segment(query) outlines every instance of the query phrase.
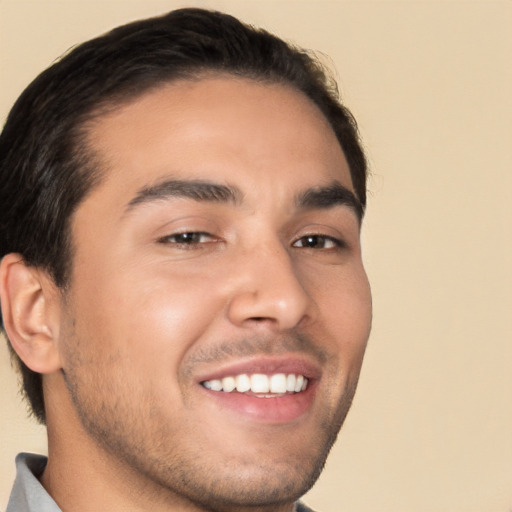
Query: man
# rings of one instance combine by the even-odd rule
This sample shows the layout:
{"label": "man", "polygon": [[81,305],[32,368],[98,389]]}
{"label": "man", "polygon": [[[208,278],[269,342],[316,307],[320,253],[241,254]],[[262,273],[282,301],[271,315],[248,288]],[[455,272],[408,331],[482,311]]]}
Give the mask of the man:
{"label": "man", "polygon": [[360,250],[360,227],[365,205],[366,164],[352,116],[336,99],[336,89],[312,57],[263,31],[252,28],[225,14],[197,9],[181,9],[159,18],[132,23],[81,45],[39,76],[24,92],[11,111],[0,139],[1,299],[3,325],[23,377],[24,390],[35,416],[48,427],[48,458],[24,454],[17,458],[17,475],[7,512],[40,510],[263,511],[308,510],[296,501],[314,484],[347,413],[354,394],[371,323],[371,298]]}

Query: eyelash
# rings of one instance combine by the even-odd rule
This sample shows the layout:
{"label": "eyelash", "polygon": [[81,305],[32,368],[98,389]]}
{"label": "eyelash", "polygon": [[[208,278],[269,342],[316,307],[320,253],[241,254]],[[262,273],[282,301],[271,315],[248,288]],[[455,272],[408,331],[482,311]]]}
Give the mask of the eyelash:
{"label": "eyelash", "polygon": [[[184,249],[192,249],[202,244],[211,243],[218,241],[214,236],[206,232],[194,231],[177,233],[160,238],[157,242],[164,244],[172,244]],[[318,234],[308,234],[300,237],[292,243],[292,247],[319,250],[331,250],[342,249],[347,247],[346,243],[342,240],[328,235]],[[325,244],[332,244],[332,247],[315,247],[319,242]],[[309,245],[297,245],[298,242],[305,242]],[[207,240],[200,240],[203,238],[207,238]],[[181,240],[177,239],[181,236]]]}
{"label": "eyelash", "polygon": [[[332,250],[341,249],[346,247],[346,243],[342,240],[328,235],[318,234],[310,234],[308,235],[304,235],[295,241],[292,245],[294,247],[299,247],[311,249],[326,250]],[[322,240],[325,243],[332,243],[332,247],[320,247],[322,248],[314,247],[310,245],[300,246],[295,245],[300,241],[304,241],[306,239],[308,243],[315,244]]]}
{"label": "eyelash", "polygon": [[[206,232],[198,232],[191,231],[187,232],[177,233],[163,237],[157,241],[163,244],[171,244],[179,246],[183,248],[192,248],[192,246],[195,246],[216,241],[214,236]],[[199,240],[203,237],[209,238],[207,242]],[[182,240],[180,242],[176,239],[181,236]]]}

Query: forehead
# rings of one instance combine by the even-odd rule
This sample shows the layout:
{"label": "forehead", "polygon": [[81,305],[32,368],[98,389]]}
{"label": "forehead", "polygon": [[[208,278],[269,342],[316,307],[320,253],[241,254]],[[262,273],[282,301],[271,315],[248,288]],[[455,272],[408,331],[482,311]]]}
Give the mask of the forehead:
{"label": "forehead", "polygon": [[120,197],[132,191],[170,177],[180,179],[204,179],[233,183],[243,190],[251,190],[256,183],[260,188],[267,186],[273,189],[330,184],[334,179],[352,190],[350,175],[344,155],[334,133],[327,120],[315,104],[300,92],[285,85],[262,83],[246,79],[225,76],[207,78],[195,81],[178,81],[158,87],[110,113],[99,117],[89,131],[89,141],[105,174],[102,186],[114,186],[116,196]]}

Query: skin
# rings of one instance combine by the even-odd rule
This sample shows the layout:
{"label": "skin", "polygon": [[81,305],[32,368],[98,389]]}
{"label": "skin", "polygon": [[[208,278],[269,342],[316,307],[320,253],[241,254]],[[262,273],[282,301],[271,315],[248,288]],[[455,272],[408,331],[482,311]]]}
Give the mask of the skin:
{"label": "skin", "polygon": [[[351,403],[371,324],[371,297],[360,251],[360,221],[350,204],[300,206],[297,200],[305,191],[337,184],[353,191],[348,165],[333,132],[320,111],[304,95],[287,87],[222,76],[161,86],[94,122],[88,139],[104,169],[104,179],[79,206],[72,220],[74,247],[72,279],[65,294],[56,293],[51,329],[59,368],[44,375],[49,441],[49,462],[41,481],[64,511],[121,510],[253,510],[289,511],[316,479]],[[238,363],[299,359],[315,368],[314,396],[306,411],[291,421],[274,421],[225,407],[199,384],[201,377]],[[205,181],[231,187],[235,196],[220,200],[194,199],[179,193],[152,195],[155,186],[169,180],[174,183]],[[184,243],[182,233],[198,233]]]}

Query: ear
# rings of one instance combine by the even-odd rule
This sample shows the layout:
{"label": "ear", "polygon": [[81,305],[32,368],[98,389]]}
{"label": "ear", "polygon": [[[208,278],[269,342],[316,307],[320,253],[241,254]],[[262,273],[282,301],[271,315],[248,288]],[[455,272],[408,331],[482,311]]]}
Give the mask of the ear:
{"label": "ear", "polygon": [[55,372],[61,368],[61,364],[56,342],[58,338],[59,326],[60,294],[55,284],[45,271],[26,265],[21,255],[10,253],[3,257],[0,263],[0,298],[4,327],[13,348],[25,365],[32,370],[42,374]]}

